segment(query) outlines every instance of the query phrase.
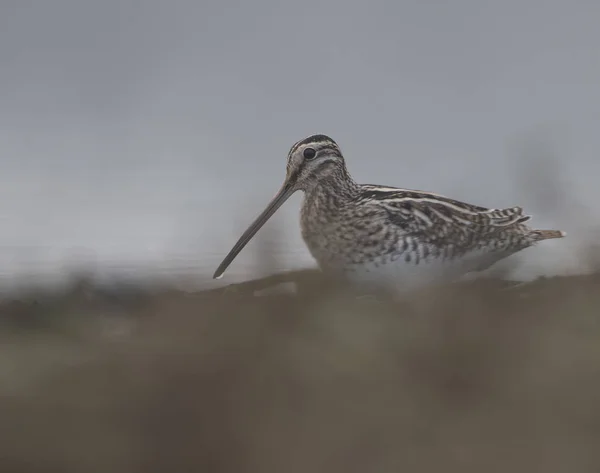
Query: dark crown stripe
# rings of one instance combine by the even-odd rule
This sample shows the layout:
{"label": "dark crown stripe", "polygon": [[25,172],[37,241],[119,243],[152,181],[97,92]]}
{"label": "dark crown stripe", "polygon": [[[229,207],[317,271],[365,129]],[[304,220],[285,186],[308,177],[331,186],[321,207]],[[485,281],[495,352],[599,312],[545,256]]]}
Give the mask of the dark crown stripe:
{"label": "dark crown stripe", "polygon": [[292,146],[290,150],[290,154],[293,154],[300,146],[318,143],[322,143],[324,148],[326,146],[328,147],[330,146],[335,149],[340,150],[337,144],[334,140],[327,136],[322,134],[315,134],[317,135],[312,135],[296,143]]}
{"label": "dark crown stripe", "polygon": [[332,144],[336,146],[338,146],[337,145],[333,139],[325,135],[321,134],[315,134],[317,135],[312,135],[298,142],[298,145],[305,145],[315,143],[322,143],[324,142]]}

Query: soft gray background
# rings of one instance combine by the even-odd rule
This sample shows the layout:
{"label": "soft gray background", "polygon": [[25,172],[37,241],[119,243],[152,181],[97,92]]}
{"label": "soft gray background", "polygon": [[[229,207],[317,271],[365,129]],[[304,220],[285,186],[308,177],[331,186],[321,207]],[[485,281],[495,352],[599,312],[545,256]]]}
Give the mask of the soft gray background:
{"label": "soft gray background", "polygon": [[[388,1],[244,1],[8,0],[0,3],[0,262],[4,279],[33,272],[54,275],[76,258],[94,259],[102,270],[129,271],[144,267],[166,274],[182,271],[201,277],[211,273],[243,229],[281,185],[288,146],[314,131],[328,134],[340,143],[356,181],[432,190],[491,207],[522,205],[535,215],[536,226],[566,229],[570,238],[523,252],[518,259],[522,277],[587,270],[583,249],[600,214],[597,178],[600,172],[600,3],[593,1],[522,0]],[[297,215],[300,199],[298,195],[262,233],[264,246],[282,254],[281,267],[299,267],[313,264],[299,237]],[[235,262],[221,284],[249,276],[262,242],[254,241]]]}

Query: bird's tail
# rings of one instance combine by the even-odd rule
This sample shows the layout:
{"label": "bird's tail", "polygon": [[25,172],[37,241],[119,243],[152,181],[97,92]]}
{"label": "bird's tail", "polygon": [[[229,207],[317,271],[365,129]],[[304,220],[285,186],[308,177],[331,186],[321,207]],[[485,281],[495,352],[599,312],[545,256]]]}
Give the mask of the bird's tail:
{"label": "bird's tail", "polygon": [[536,241],[540,241],[550,239],[562,238],[566,236],[565,232],[558,230],[533,230],[529,233],[534,239]]}

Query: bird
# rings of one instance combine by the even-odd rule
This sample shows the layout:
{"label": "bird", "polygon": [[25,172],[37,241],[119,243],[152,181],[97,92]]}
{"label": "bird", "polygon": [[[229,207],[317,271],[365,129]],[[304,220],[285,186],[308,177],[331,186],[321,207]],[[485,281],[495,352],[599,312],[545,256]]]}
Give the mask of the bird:
{"label": "bird", "polygon": [[305,193],[300,213],[300,226],[302,237],[309,251],[323,272],[337,275],[352,283],[374,285],[400,291],[454,281],[468,274],[486,270],[500,260],[543,241],[567,236],[564,231],[534,229],[526,224],[531,218],[518,206],[507,208],[488,208],[453,199],[432,192],[376,185],[356,183],[348,171],[341,149],[333,139],[323,134],[313,134],[295,143],[288,152],[285,178],[282,186],[264,210],[247,228],[215,271],[213,278],[220,279],[225,271],[250,240],[291,195],[298,191]]}

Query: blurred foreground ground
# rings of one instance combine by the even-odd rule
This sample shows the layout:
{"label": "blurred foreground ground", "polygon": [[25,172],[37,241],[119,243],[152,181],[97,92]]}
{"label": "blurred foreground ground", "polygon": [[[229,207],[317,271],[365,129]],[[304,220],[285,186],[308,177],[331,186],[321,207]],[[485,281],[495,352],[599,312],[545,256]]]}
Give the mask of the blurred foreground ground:
{"label": "blurred foreground ground", "polygon": [[104,293],[83,282],[62,294],[48,294],[38,291],[6,299],[0,306],[0,472],[231,472],[292,473],[439,472],[600,472],[600,276],[545,279],[510,289],[493,280],[433,290],[394,304],[354,298],[309,272],[289,276],[298,282],[299,293],[262,294],[252,284],[222,291],[191,293],[159,288],[144,292],[123,287],[116,292]]}

